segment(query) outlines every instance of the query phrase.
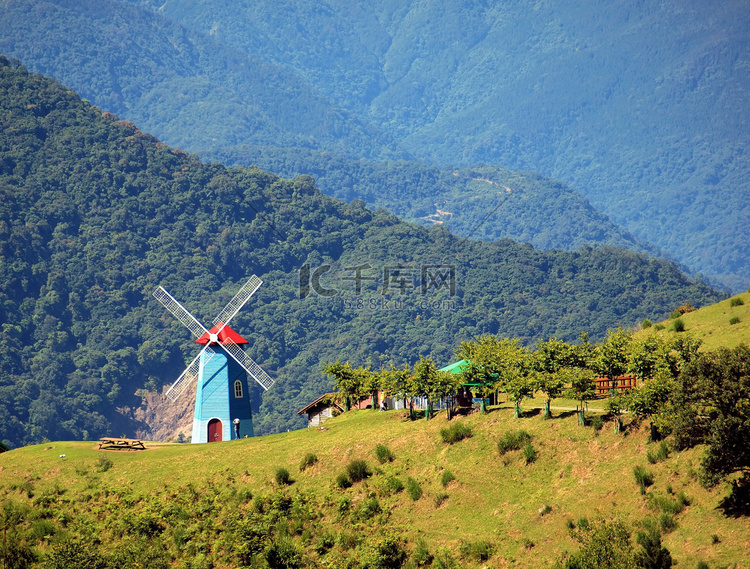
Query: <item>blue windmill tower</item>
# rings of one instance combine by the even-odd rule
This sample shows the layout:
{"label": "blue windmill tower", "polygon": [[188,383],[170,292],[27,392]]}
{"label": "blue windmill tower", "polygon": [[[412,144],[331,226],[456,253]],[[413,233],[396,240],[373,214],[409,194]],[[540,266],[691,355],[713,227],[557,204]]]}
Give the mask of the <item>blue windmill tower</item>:
{"label": "blue windmill tower", "polygon": [[213,442],[253,436],[252,418],[247,376],[251,377],[266,391],[274,382],[257,363],[247,356],[240,346],[249,342],[227,325],[262,284],[261,280],[253,275],[214,320],[211,328],[207,329],[199,322],[160,285],[152,294],[174,316],[187,327],[196,338],[196,342],[204,347],[165,394],[170,400],[175,401],[192,383],[196,381],[196,395],[192,439],[192,443]]}

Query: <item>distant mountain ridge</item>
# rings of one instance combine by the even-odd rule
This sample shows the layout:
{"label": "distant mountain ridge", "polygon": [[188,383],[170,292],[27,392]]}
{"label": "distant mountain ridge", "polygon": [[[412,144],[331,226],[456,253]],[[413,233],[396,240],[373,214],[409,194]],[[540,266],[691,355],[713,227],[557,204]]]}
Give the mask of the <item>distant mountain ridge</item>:
{"label": "distant mountain ridge", "polygon": [[172,382],[196,352],[190,335],[150,296],[156,286],[163,285],[202,320],[219,312],[249,274],[258,274],[265,283],[232,326],[250,342],[251,356],[277,379],[272,391],[253,394],[256,433],[270,433],[301,425],[295,411],[330,388],[330,380],[321,373],[321,363],[338,359],[378,368],[431,355],[441,365],[449,363],[460,341],[485,333],[517,336],[527,343],[554,335],[570,341],[586,330],[596,339],[615,325],[631,326],[645,317],[660,319],[673,307],[690,301],[696,307],[719,300],[722,294],[683,275],[673,263],[610,247],[583,247],[578,251],[543,251],[505,239],[487,243],[458,238],[439,226],[425,228],[403,222],[385,210],[368,210],[360,199],[348,204],[321,194],[308,175],[287,181],[257,168],[228,168],[220,164],[205,164],[83,100],[71,89],[0,57],[0,395],[0,438],[14,446],[44,439],[92,439],[111,432],[147,433],[160,419],[141,412],[144,401]]}
{"label": "distant mountain ridge", "polygon": [[81,2],[13,0],[7,3],[0,24],[0,52],[8,56],[23,54],[23,62],[40,72],[55,76],[75,88],[102,108],[149,127],[152,132],[187,150],[218,145],[246,143],[322,147],[344,153],[353,148],[367,155],[368,151],[392,157],[404,157],[404,152],[389,153],[383,150],[390,144],[376,128],[333,106],[315,87],[294,73],[236,49],[221,45],[210,38],[127,2],[86,0]]}
{"label": "distant mountain ridge", "polygon": [[237,148],[201,152],[202,157],[230,165],[254,164],[286,177],[295,177],[301,174],[311,175],[324,193],[346,201],[362,198],[372,208],[383,207],[408,221],[423,225],[440,224],[459,236],[490,241],[505,238],[529,243],[540,249],[557,249],[575,250],[584,245],[610,245],[659,256],[665,256],[659,249],[632,236],[593,207],[583,195],[562,184],[531,173],[512,172],[498,167],[485,166],[457,169],[436,167],[413,161],[372,161],[354,160],[316,150],[242,146]]}
{"label": "distant mountain ridge", "polygon": [[249,53],[256,53],[305,77],[338,105],[354,111],[393,136],[415,157],[434,163],[462,166],[489,162],[506,168],[537,171],[570,184],[631,233],[664,249],[689,266],[740,292],[750,286],[750,262],[742,243],[750,242],[750,172],[747,157],[750,129],[750,4],[739,0],[721,3],[707,2],[649,4],[598,0],[577,5],[559,1],[530,6],[524,1],[456,2],[365,2],[279,3],[266,0],[249,3],[166,0],[158,3],[158,13]]}
{"label": "distant mountain ridge", "polygon": [[732,290],[745,290],[750,283],[745,243],[749,242],[747,161],[749,89],[745,68],[750,58],[748,5],[744,2],[638,5],[597,1],[578,6],[553,1],[529,11],[524,2],[452,3],[327,2],[123,1],[8,0],[0,23],[0,53],[20,58],[32,69],[56,76],[104,108],[135,122],[166,141],[193,152],[220,152],[247,144],[328,151],[353,159],[420,159],[447,168],[473,167],[477,162],[542,173],[564,181],[643,242],[652,242],[686,266]]}

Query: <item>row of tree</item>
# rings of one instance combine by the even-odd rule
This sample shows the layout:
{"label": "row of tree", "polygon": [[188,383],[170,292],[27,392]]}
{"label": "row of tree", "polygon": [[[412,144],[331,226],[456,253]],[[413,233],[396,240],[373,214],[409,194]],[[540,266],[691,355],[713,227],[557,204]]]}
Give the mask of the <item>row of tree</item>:
{"label": "row of tree", "polygon": [[537,342],[533,348],[524,347],[518,340],[486,335],[460,345],[456,355],[464,360],[460,374],[438,370],[431,359],[422,357],[414,366],[392,367],[378,371],[337,361],[324,365],[324,371],[335,378],[337,388],[345,399],[347,410],[351,401],[371,396],[374,409],[378,390],[399,398],[427,397],[426,418],[431,417],[433,404],[440,399],[446,399],[449,420],[456,400],[452,396],[464,386],[470,385],[474,394],[481,398],[483,413],[486,399],[493,393],[504,392],[514,404],[514,416],[519,418],[522,400],[541,392],[544,396],[544,418],[551,418],[551,401],[561,397],[576,399],[579,424],[585,425],[585,404],[597,394],[596,377],[612,379],[629,373],[637,378],[638,387],[627,393],[612,393],[606,408],[614,423],[615,432],[621,432],[623,414],[628,412],[635,423],[647,419],[652,420],[652,436],[672,435],[675,449],[683,449],[700,444],[707,445],[701,464],[701,475],[705,485],[713,485],[732,473],[743,473],[742,485],[750,488],[750,368],[750,347],[743,344],[731,349],[700,352],[701,341],[687,334],[670,337],[655,335],[634,335],[618,327],[599,343],[591,343],[585,333],[577,343],[568,343],[555,338]]}
{"label": "row of tree", "polygon": [[601,343],[592,343],[584,333],[578,343],[570,343],[554,338],[537,342],[533,349],[522,345],[519,339],[485,335],[474,340],[461,343],[456,355],[463,360],[460,373],[456,374],[438,370],[431,359],[422,357],[414,366],[394,367],[374,371],[368,366],[353,367],[350,363],[332,362],[322,368],[335,379],[337,388],[347,401],[371,395],[374,403],[378,390],[399,398],[425,397],[428,401],[428,418],[431,404],[438,399],[449,398],[465,385],[471,385],[473,393],[481,399],[483,412],[487,398],[493,393],[504,392],[514,404],[515,417],[520,415],[522,401],[538,392],[544,395],[544,418],[550,418],[552,400],[564,397],[578,400],[579,421],[583,424],[586,402],[596,395],[595,377],[604,377],[610,380],[626,374],[633,374],[643,387],[625,397],[619,396],[609,401],[610,412],[617,418],[616,429],[621,425],[619,418],[625,408],[631,408],[640,418],[656,412],[658,404],[664,402],[665,392],[686,364],[697,356],[700,342],[689,336],[667,339],[653,334],[636,340],[631,333],[619,328],[610,332]]}

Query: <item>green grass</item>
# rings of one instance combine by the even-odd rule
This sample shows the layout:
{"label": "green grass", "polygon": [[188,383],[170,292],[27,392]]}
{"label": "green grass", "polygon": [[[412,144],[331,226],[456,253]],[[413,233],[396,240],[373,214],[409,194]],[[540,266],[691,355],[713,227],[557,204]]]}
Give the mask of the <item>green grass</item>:
{"label": "green grass", "polygon": [[667,337],[687,333],[703,340],[702,350],[712,350],[721,347],[733,348],[743,342],[748,343],[750,336],[750,292],[746,292],[712,305],[707,306],[694,311],[683,314],[679,317],[683,324],[685,332],[674,332],[674,321],[667,320],[653,327],[642,330],[637,334],[651,334],[661,325],[663,329],[656,331],[659,335]]}
{"label": "green grass", "polygon": [[[308,549],[345,555],[380,537],[386,526],[404,538],[408,552],[416,552],[420,537],[436,561],[471,567],[512,565],[521,568],[545,566],[576,546],[569,536],[567,521],[615,515],[635,529],[645,518],[656,516],[659,524],[678,528],[664,536],[664,543],[682,567],[693,567],[701,560],[713,567],[742,562],[750,539],[750,520],[725,518],[717,507],[727,488],[705,490],[690,473],[699,468],[701,448],[675,453],[649,467],[654,479],[648,494],[663,496],[650,503],[633,479],[633,465],[645,462],[648,428],[630,428],[627,438],[604,428],[596,437],[592,429],[579,427],[573,413],[543,421],[540,414],[514,419],[512,404],[502,404],[485,415],[475,414],[460,419],[472,428],[472,437],[452,446],[441,442],[440,430],[449,426],[443,414],[429,421],[410,422],[400,410],[381,413],[353,411],[326,422],[327,431],[302,430],[259,438],[204,445],[150,444],[145,452],[100,452],[92,442],[57,442],[27,447],[0,454],[0,502],[10,500],[40,515],[28,522],[28,531],[40,535],[91,526],[113,547],[122,540],[118,518],[131,511],[129,526],[144,535],[159,531],[168,542],[191,543],[191,508],[205,507],[206,521],[221,504],[226,512],[251,512],[270,507],[266,497],[282,491],[293,496],[311,496],[313,518],[289,526],[289,538],[301,548],[304,532],[310,541]],[[370,476],[345,489],[334,482],[350,462],[372,460],[377,441],[386,441],[398,460],[379,465]],[[527,465],[520,454],[505,466],[498,456],[497,442],[506,432],[526,430],[539,454]],[[319,460],[289,487],[278,491],[275,478],[277,468],[297,468],[311,452]],[[149,514],[151,505],[174,512],[176,523],[164,524]],[[416,482],[424,496],[414,502],[406,490],[410,478]],[[485,554],[481,543],[493,543],[489,563],[476,560]],[[459,482],[443,488],[442,475],[448,470]],[[112,462],[106,470],[99,468],[102,453]],[[711,535],[730,537],[712,545]],[[465,558],[458,554],[465,543]],[[527,544],[535,544],[529,556]],[[667,494],[667,485],[677,494]]]}

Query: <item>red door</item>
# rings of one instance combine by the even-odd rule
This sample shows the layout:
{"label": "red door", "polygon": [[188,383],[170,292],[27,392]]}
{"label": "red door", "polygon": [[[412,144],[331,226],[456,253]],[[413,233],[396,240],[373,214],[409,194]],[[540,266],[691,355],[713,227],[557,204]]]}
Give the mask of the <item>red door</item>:
{"label": "red door", "polygon": [[211,419],[208,424],[208,437],[207,442],[216,442],[222,440],[222,422],[218,419]]}

